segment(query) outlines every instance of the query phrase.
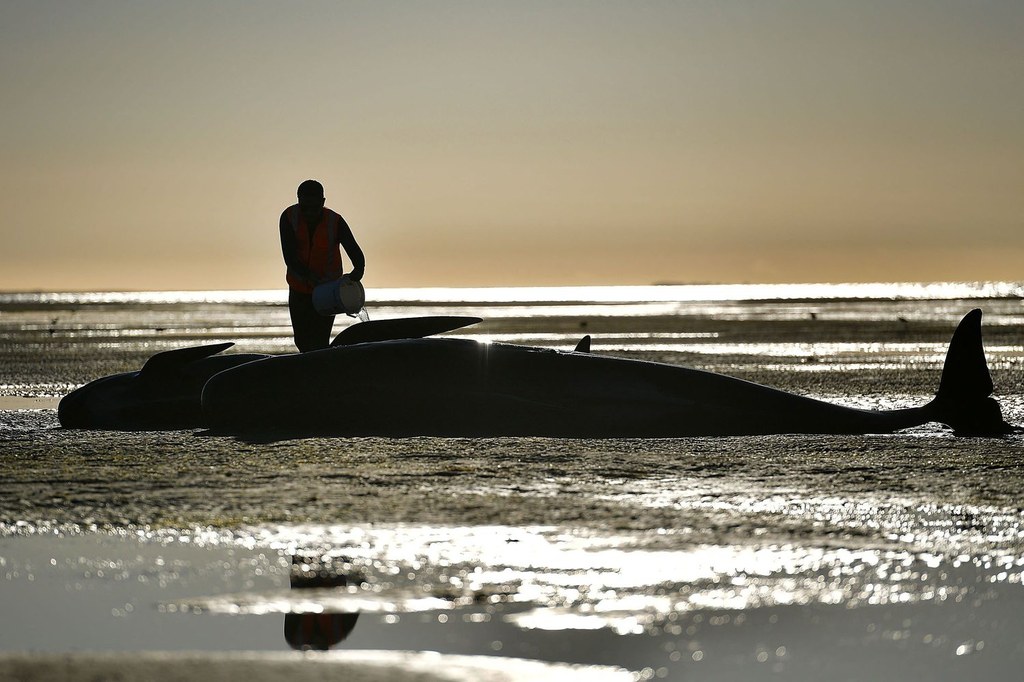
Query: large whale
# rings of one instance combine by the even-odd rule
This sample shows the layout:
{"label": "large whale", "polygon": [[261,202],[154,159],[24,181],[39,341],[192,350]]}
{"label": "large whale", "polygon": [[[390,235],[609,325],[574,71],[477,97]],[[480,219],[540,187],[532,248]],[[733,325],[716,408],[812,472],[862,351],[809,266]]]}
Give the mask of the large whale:
{"label": "large whale", "polygon": [[346,330],[350,342],[336,340],[332,348],[303,354],[273,356],[217,355],[225,344],[170,351],[153,357],[140,372],[97,380],[68,395],[60,404],[59,417],[65,427],[122,429],[209,428],[215,433],[260,437],[299,437],[307,435],[637,437],[707,436],[797,433],[814,434],[888,433],[930,422],[944,423],[963,435],[1004,435],[1014,429],[1003,420],[986,362],[981,337],[981,310],[966,314],[952,337],[936,397],[917,408],[875,411],[840,406],[715,373],[658,363],[596,355],[583,342],[573,352],[451,338],[418,338],[429,334],[403,334],[403,326],[422,324],[412,320],[382,321],[376,329],[357,324]]}
{"label": "large whale", "polygon": [[201,399],[203,416],[213,431],[240,435],[274,430],[285,434],[378,435],[613,437],[711,436],[791,433],[824,434],[886,433],[931,422],[941,422],[966,435],[1001,435],[1013,430],[1003,419],[999,405],[991,396],[993,386],[982,347],[980,310],[971,311],[961,322],[951,340],[937,396],[920,407],[880,411],[856,409],[820,401],[719,374],[658,363],[594,355],[581,348],[571,352],[452,338],[429,338],[372,342],[301,354],[256,360],[216,374],[204,386]]}

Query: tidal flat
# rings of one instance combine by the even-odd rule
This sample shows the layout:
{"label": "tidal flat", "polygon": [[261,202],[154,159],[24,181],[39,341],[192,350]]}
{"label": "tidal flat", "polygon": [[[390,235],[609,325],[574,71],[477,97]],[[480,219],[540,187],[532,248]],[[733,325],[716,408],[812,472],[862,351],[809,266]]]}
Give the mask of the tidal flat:
{"label": "tidal flat", "polygon": [[[1021,579],[1024,574],[1024,437],[960,438],[936,424],[893,435],[574,440],[567,439],[313,438],[258,443],[193,431],[133,433],[60,429],[51,400],[100,374],[137,369],[153,351],[237,338],[241,352],[284,352],[287,311],[274,302],[49,302],[42,298],[0,305],[0,392],[8,401],[0,413],[0,601],[10,616],[0,628],[0,677],[27,679],[60,656],[84,656],[77,669],[131,661],[236,661],[265,662],[262,671],[309,662],[286,652],[314,648],[342,632],[325,660],[354,667],[372,659],[400,678],[441,679],[601,679],[946,679],[1015,677],[1024,658]],[[1024,424],[1020,297],[913,299],[843,298],[692,301],[659,304],[529,300],[497,305],[398,300],[377,304],[375,316],[482,313],[486,321],[463,337],[571,348],[581,332],[593,334],[595,351],[710,369],[817,397],[863,407],[904,407],[926,401],[936,388],[948,337],[961,314],[980,305],[996,393],[1008,422]]]}

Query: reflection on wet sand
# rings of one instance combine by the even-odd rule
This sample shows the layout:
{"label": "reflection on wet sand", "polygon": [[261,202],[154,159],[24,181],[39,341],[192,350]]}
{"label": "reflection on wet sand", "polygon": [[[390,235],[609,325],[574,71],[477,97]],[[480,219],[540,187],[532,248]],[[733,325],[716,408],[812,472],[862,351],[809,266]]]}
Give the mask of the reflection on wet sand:
{"label": "reflection on wet sand", "polygon": [[[285,639],[292,649],[327,651],[347,638],[354,628],[359,616],[358,612],[354,613],[337,613],[321,611],[290,612],[285,614],[284,629]],[[306,555],[293,555],[289,579],[291,590],[323,588],[347,587],[350,581],[344,570],[348,563],[325,554],[310,553]],[[355,576],[351,582],[358,584],[363,581]]]}
{"label": "reflection on wet sand", "polygon": [[[585,554],[601,559],[598,537],[569,562],[555,560],[526,538],[493,531],[489,535],[514,549],[500,561],[486,553],[484,535],[472,535],[481,562],[460,563],[440,549],[438,538],[422,528],[389,529],[400,537],[401,557],[383,551],[382,536],[365,543],[344,542],[301,559],[292,554],[291,588],[328,588],[324,591],[290,599],[291,609],[308,608],[308,613],[286,615],[286,637],[293,648],[331,648],[350,634],[358,614],[322,612],[365,606],[368,614],[359,634],[346,648],[411,648],[452,654],[606,666],[633,671],[633,679],[736,679],[766,679],[782,675],[795,680],[824,679],[826,668],[840,678],[864,669],[864,679],[902,679],[907,670],[927,670],[932,679],[954,679],[967,670],[981,670],[994,679],[1011,670],[1018,647],[1006,630],[1022,598],[1010,580],[993,580],[993,572],[980,565],[934,558],[925,568],[907,560],[878,555],[871,567],[882,582],[892,569],[893,593],[873,599],[833,599],[828,594],[863,589],[861,576],[844,571],[804,596],[800,575],[809,568],[792,565],[774,580],[765,574],[760,586],[752,573],[710,580],[695,574],[679,583],[660,582],[650,599],[618,582],[596,590],[600,571],[581,570]],[[276,601],[274,596],[252,594],[233,597],[243,613],[264,613]],[[567,601],[539,588],[540,572],[569,592],[589,593],[590,597]],[[772,593],[737,606],[736,601],[712,598],[725,587],[725,582],[741,592]],[[643,564],[662,563],[668,555],[637,550]],[[626,582],[637,577],[625,562],[612,572]],[[513,554],[528,565],[513,572],[509,564]],[[291,634],[302,622],[305,629],[299,647]],[[320,528],[317,542],[340,538]],[[763,570],[766,554],[748,557]],[[411,599],[410,594],[433,594],[434,599]],[[815,565],[830,562],[824,554],[812,560]],[[455,529],[447,527],[448,542],[454,542]],[[931,589],[932,575],[940,576],[939,586]],[[413,551],[427,544],[435,553]]]}

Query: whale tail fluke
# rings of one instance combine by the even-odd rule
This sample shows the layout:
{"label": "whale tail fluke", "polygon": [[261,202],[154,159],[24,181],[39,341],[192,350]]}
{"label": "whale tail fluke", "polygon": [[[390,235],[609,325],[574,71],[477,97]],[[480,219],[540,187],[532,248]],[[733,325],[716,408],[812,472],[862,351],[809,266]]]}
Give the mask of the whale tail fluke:
{"label": "whale tail fluke", "polygon": [[950,341],[937,395],[929,406],[934,412],[936,420],[952,427],[957,435],[974,436],[1004,435],[1015,430],[1003,420],[999,403],[990,397],[993,391],[993,384],[984,353],[981,332],[982,310],[974,309],[963,318]]}

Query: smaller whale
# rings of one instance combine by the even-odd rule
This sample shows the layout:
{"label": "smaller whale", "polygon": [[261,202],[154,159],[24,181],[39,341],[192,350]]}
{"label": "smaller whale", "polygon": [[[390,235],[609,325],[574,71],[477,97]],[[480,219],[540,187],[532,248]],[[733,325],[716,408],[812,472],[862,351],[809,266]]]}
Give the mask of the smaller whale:
{"label": "smaller whale", "polygon": [[73,391],[61,399],[58,406],[58,420],[66,428],[121,430],[137,431],[187,429],[203,423],[200,398],[203,386],[214,374],[269,356],[261,354],[216,355],[234,345],[233,342],[215,344],[166,351],[152,356],[139,371],[123,373],[100,378]]}

